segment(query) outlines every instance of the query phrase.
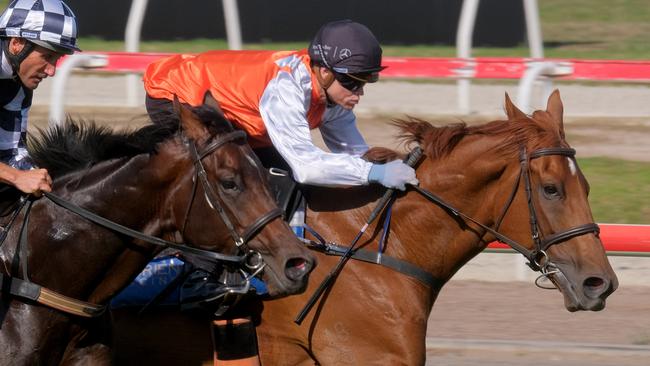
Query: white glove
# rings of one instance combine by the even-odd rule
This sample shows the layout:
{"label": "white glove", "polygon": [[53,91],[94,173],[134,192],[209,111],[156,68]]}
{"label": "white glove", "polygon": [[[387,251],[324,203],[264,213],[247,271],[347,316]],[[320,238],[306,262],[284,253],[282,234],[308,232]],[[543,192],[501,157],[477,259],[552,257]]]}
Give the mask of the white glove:
{"label": "white glove", "polygon": [[398,189],[402,191],[406,189],[406,184],[418,185],[419,183],[413,168],[398,160],[394,160],[385,164],[373,164],[368,175],[368,181],[372,183],[378,183],[388,188]]}

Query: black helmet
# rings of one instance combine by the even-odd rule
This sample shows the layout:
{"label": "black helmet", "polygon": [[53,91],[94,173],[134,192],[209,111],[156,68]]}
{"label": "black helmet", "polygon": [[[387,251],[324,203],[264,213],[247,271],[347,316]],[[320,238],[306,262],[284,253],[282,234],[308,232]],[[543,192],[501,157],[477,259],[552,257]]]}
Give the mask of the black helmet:
{"label": "black helmet", "polygon": [[328,23],[321,27],[312,41],[308,50],[311,60],[315,63],[342,74],[368,74],[374,76],[368,81],[376,81],[377,73],[386,67],[381,66],[382,50],[376,38],[366,26],[350,20],[341,20]]}

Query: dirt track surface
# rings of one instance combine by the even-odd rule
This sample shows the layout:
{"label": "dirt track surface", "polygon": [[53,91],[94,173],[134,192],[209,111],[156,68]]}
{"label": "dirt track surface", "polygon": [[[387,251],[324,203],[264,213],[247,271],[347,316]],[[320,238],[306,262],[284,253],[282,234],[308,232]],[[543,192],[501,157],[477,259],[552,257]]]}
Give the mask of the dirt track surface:
{"label": "dirt track surface", "polygon": [[[537,289],[533,283],[532,273],[523,273],[509,256],[481,254],[462,269],[443,290],[431,315],[427,342],[429,349],[427,365],[637,365],[650,365],[650,258],[611,258],[621,283],[619,290],[610,297],[606,309],[600,312],[570,313],[565,310],[561,296],[555,291]],[[565,126],[569,143],[578,150],[578,156],[606,156],[639,161],[650,161],[650,88],[642,87],[626,91],[613,91],[609,98],[593,93],[573,90],[563,93],[566,111]],[[445,101],[441,107],[427,105],[436,95],[426,95],[422,92],[400,92],[401,84],[391,91],[368,92],[369,105],[360,110],[360,128],[371,146],[397,147],[392,137],[395,132],[387,123],[392,118],[403,118],[408,114],[421,117],[441,125],[461,120],[471,123],[502,117],[501,110],[503,89],[493,98],[486,115],[459,117],[447,112],[454,100]],[[76,106],[67,109],[72,114],[101,122],[110,121],[122,127],[137,126],[144,123],[142,106],[131,108],[118,107],[103,100],[100,107]],[[47,107],[35,101],[32,118],[36,125],[44,126],[47,119]],[[597,107],[609,101],[622,108],[620,113],[606,107],[600,114]],[[387,99],[400,101],[399,105],[381,103]],[[592,103],[592,107],[578,105],[582,99]],[[444,115],[431,115],[431,109],[443,111]],[[484,103],[484,98],[473,94],[473,99]],[[493,282],[476,281],[487,278]],[[448,95],[435,91],[449,100]]]}
{"label": "dirt track surface", "polygon": [[647,365],[650,355],[650,288],[639,286],[621,287],[608,299],[607,306],[603,311],[570,313],[564,309],[562,297],[556,290],[544,290],[536,288],[532,282],[483,282],[471,280],[452,280],[442,291],[429,320],[428,334],[430,347],[427,364],[435,365]]}

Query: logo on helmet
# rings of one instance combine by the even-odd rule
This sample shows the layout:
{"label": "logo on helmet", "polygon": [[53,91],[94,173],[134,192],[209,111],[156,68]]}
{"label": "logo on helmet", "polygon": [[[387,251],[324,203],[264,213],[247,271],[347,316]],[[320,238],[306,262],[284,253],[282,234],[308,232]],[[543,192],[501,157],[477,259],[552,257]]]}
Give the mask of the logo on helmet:
{"label": "logo on helmet", "polygon": [[347,48],[343,48],[345,49],[341,49],[341,50],[339,53],[339,59],[343,60],[351,56],[352,54],[351,50]]}

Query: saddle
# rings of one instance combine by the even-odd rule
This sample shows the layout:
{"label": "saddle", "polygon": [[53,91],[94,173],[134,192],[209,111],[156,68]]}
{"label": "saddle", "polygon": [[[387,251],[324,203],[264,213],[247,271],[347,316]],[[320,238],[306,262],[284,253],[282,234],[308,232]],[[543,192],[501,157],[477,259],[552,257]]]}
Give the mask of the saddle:
{"label": "saddle", "polygon": [[286,222],[291,218],[300,205],[305,198],[298,183],[294,180],[289,172],[278,168],[269,168],[269,182],[272,193],[279,207],[283,212],[283,218]]}

